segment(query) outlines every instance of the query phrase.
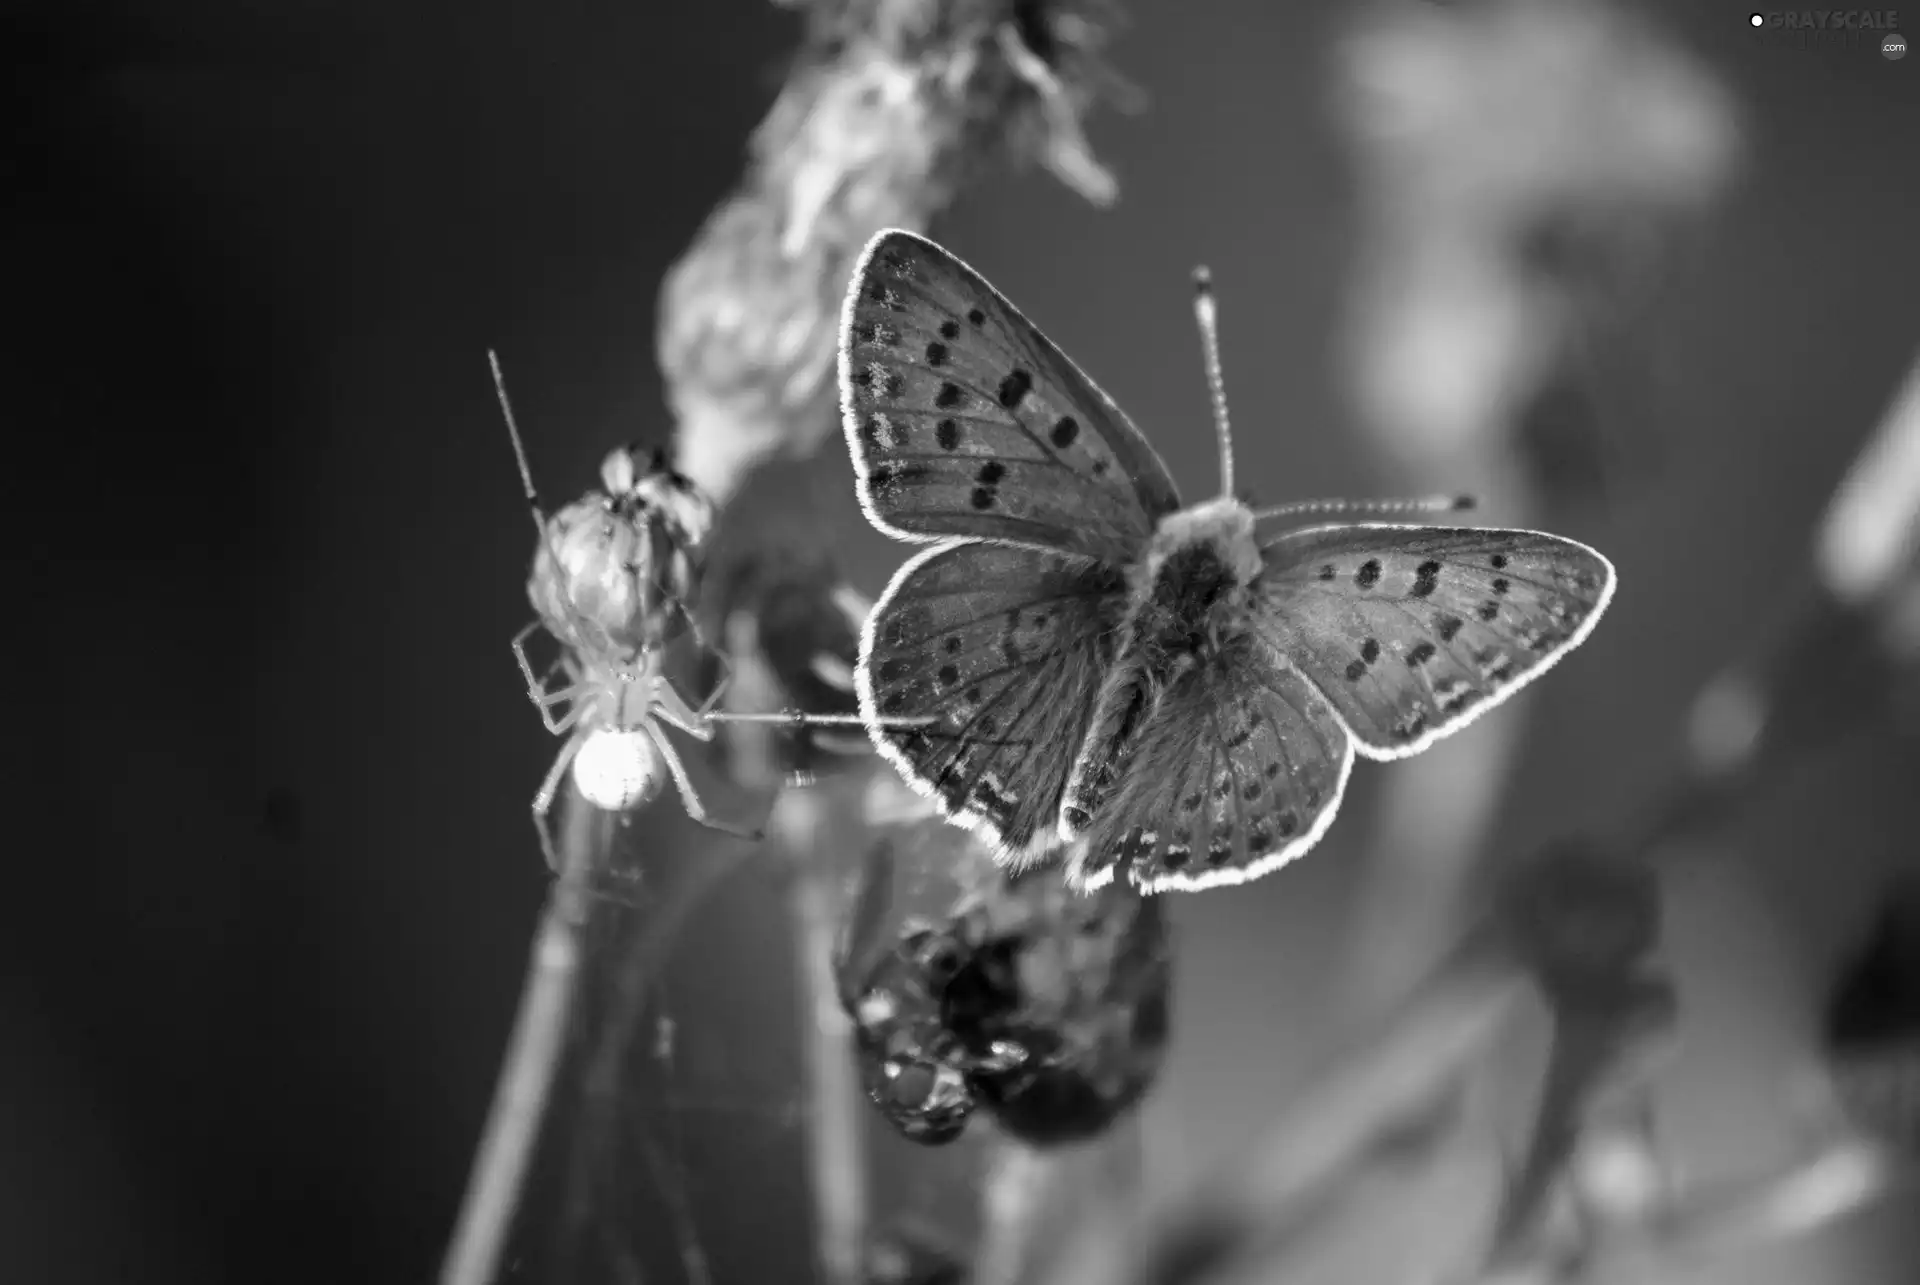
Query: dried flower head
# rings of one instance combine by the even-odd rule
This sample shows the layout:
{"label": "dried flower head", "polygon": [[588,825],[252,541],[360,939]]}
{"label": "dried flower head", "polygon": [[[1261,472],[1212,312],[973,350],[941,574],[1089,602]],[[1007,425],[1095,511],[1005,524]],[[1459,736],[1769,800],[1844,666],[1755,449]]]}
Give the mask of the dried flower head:
{"label": "dried flower head", "polygon": [[622,447],[609,452],[600,470],[604,490],[591,491],[547,520],[545,537],[537,547],[527,587],[530,602],[541,620],[563,645],[585,655],[610,656],[657,649],[683,628],[696,595],[705,549],[715,519],[711,500],[669,464],[664,452]]}
{"label": "dried flower head", "polygon": [[[812,544],[761,540],[746,548],[721,555],[709,574],[702,609],[711,636],[724,640],[729,655],[751,651],[769,689],[759,697],[781,708],[811,715],[858,716],[854,674],[862,625],[872,604],[845,580],[832,556]],[[793,727],[778,729],[780,769],[787,777],[810,778],[870,759],[871,743],[862,727]],[[722,677],[718,653],[703,659],[698,686],[711,691]],[[717,740],[717,750],[725,755],[730,743]]]}
{"label": "dried flower head", "polygon": [[[1053,871],[993,872],[977,889],[962,896],[941,922],[910,921],[883,952],[849,950],[844,992],[874,1103],[904,1136],[935,1144],[958,1136],[975,1107],[985,1107],[1011,1135],[1038,1146],[1095,1137],[1140,1100],[1157,1076],[1167,1041],[1171,954],[1161,903],[1114,884],[1091,896],[1070,892]],[[870,897],[864,896],[869,932],[876,923]]]}
{"label": "dried flower head", "polygon": [[1099,58],[1115,13],[1099,0],[862,0],[821,0],[806,5],[809,34],[785,89],[754,136],[747,175],[740,188],[720,205],[662,286],[658,351],[676,418],[682,466],[723,502],[753,463],[775,454],[808,454],[834,429],[829,382],[846,280],[862,245],[883,226],[923,229],[963,185],[1002,157],[1036,157],[1097,205],[1113,200],[1115,181],[1093,158],[1079,121],[1098,96],[1115,94],[1118,81]]}

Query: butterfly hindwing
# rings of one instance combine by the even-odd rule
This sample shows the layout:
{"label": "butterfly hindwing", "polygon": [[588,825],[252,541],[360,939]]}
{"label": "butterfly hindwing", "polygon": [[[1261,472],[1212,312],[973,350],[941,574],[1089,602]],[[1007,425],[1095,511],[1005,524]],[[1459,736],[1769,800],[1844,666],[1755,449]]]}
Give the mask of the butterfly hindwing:
{"label": "butterfly hindwing", "polygon": [[1388,760],[1416,753],[1511,695],[1584,640],[1606,607],[1615,586],[1615,571],[1604,557],[1580,543],[1547,534],[1518,530],[1424,527],[1387,524],[1342,524],[1295,530],[1260,538],[1264,568],[1256,595],[1258,628],[1313,681],[1352,731],[1361,755]]}
{"label": "butterfly hindwing", "polygon": [[871,240],[855,271],[843,309],[839,368],[843,418],[863,508],[881,531],[910,540],[974,537],[1074,552],[1124,566],[1149,539],[1157,519],[1178,506],[1177,492],[1162,460],[1114,402],[978,274],[934,243],[906,232],[888,231]]}
{"label": "butterfly hindwing", "polygon": [[1090,824],[1076,847],[1070,876],[1085,887],[1099,887],[1121,867],[1142,891],[1195,890],[1251,880],[1303,854],[1319,840],[1338,809],[1353,758],[1353,739],[1318,690],[1262,641],[1249,635],[1229,642],[1221,654],[1185,672],[1166,689],[1121,751],[1122,763],[1094,806]]}
{"label": "butterfly hindwing", "polygon": [[918,791],[932,798],[943,813],[991,837],[1004,861],[1021,861],[1057,844],[1057,812],[1073,755],[1084,735],[1101,675],[1110,660],[1114,627],[1125,606],[1122,573],[1090,559],[1016,546],[961,542],[928,549],[903,565],[868,618],[857,674],[861,711],[878,749]]}

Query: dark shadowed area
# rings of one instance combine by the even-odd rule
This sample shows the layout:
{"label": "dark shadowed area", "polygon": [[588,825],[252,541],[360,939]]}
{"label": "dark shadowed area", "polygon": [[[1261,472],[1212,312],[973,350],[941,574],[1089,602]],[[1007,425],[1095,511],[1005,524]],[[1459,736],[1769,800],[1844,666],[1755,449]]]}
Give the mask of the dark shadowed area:
{"label": "dark shadowed area", "polygon": [[[0,1148],[0,1279],[24,1282],[421,1282],[437,1267],[492,1088],[545,883],[525,804],[552,758],[506,646],[527,617],[528,528],[483,354],[500,349],[537,476],[555,501],[579,492],[616,441],[669,439],[652,339],[659,280],[737,173],[797,31],[792,15],[759,0],[549,7],[466,5],[33,5],[0,21],[12,67],[5,485],[14,515],[16,811],[0,996],[0,1093],[13,1108]],[[1742,100],[1747,163],[1643,331],[1649,477],[1605,510],[1555,520],[1614,559],[1623,583],[1607,624],[1541,688],[1497,839],[1503,855],[1618,818],[1674,772],[1685,705],[1713,671],[1786,617],[1806,581],[1810,529],[1914,357],[1920,287],[1920,61],[1756,46],[1733,5],[1690,0],[1662,16]],[[1264,501],[1389,488],[1342,407],[1333,326],[1351,248],[1351,177],[1329,124],[1323,49],[1344,6],[1216,0],[1135,9],[1113,58],[1150,96],[1142,116],[1098,115],[1092,140],[1122,183],[1118,206],[1098,213],[1042,173],[992,178],[934,232],[1009,294],[1131,412],[1192,498],[1214,487],[1216,462],[1186,274],[1204,260],[1217,280],[1242,483]],[[1738,1166],[1781,1146],[1764,1069],[1809,1057],[1821,999],[1890,870],[1918,857],[1920,755],[1888,738],[1853,744],[1779,791],[1735,835],[1747,861],[1679,891],[1669,925],[1687,1013],[1672,1120],[1700,1171]],[[1303,863],[1247,887],[1180,900],[1173,1060],[1146,1117],[1150,1184],[1175,1187],[1244,1137],[1325,1052],[1346,907],[1384,766],[1362,765],[1331,836]],[[793,1050],[790,959],[776,893],[750,882],[709,915],[670,980],[699,1067],[777,1092]],[[807,1218],[794,1132],[749,1112],[713,1110],[682,1120],[697,1210],[720,1284],[805,1280]],[[774,466],[733,503],[772,532],[830,541],[862,590],[876,594],[904,554],[863,522],[838,434],[809,463]],[[1914,1261],[1911,1198],[1724,1272],[1747,1282],[1902,1281]],[[634,847],[706,844],[665,802],[634,825]]]}

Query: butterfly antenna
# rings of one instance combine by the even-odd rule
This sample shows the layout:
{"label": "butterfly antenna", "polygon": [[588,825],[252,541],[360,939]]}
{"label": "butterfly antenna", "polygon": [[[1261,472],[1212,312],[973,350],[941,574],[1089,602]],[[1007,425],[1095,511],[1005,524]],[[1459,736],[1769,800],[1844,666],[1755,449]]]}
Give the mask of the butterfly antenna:
{"label": "butterfly antenna", "polygon": [[1335,514],[1404,515],[1466,511],[1477,507],[1474,497],[1466,495],[1451,495],[1411,499],[1369,500],[1325,499],[1294,502],[1256,511],[1254,517],[1256,521],[1282,517]]}
{"label": "butterfly antenna", "polygon": [[1193,272],[1195,317],[1200,333],[1221,459],[1222,496],[1233,496],[1233,459],[1230,424],[1226,399],[1218,335],[1217,310],[1210,271],[1203,265]]}
{"label": "butterfly antenna", "polygon": [[527,457],[504,382],[503,372],[496,352],[490,348],[487,353],[499,402],[511,440],[532,519],[542,540],[547,537],[547,524],[532,477]]}

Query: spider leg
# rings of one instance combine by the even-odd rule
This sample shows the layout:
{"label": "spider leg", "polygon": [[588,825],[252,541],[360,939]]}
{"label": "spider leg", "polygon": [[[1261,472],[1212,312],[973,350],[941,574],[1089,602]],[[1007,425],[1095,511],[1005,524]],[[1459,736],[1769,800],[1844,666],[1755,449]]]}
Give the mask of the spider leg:
{"label": "spider leg", "polygon": [[729,688],[734,676],[733,665],[724,651],[715,649],[712,653],[719,666],[720,671],[713,688],[696,713],[703,721],[713,712]]}
{"label": "spider leg", "polygon": [[[556,735],[564,733],[578,718],[583,709],[578,700],[587,687],[579,679],[578,671],[564,651],[559,659],[547,669],[545,676],[536,676],[525,651],[525,640],[543,625],[535,620],[512,638],[511,646],[527,686],[529,699],[541,713],[543,723],[549,732]],[[558,691],[550,690],[547,683],[555,668],[563,668],[574,681]],[[551,714],[551,706],[570,701],[572,706],[567,715],[557,719]]]}
{"label": "spider leg", "polygon": [[697,713],[664,675],[653,679],[648,699],[649,706],[662,718],[674,726],[703,741],[710,740],[714,736],[713,719],[705,705]]}
{"label": "spider leg", "polygon": [[758,841],[764,837],[764,829],[740,827],[711,818],[700,800],[687,774],[684,766],[665,733],[656,725],[650,722],[645,725],[645,729],[662,754],[688,815],[696,822],[716,831],[747,840]]}
{"label": "spider leg", "polygon": [[576,731],[559,752],[532,801],[531,810],[534,825],[540,841],[543,856],[552,872],[560,873],[562,866],[548,823],[549,814],[560,785],[586,738],[584,731]]}

